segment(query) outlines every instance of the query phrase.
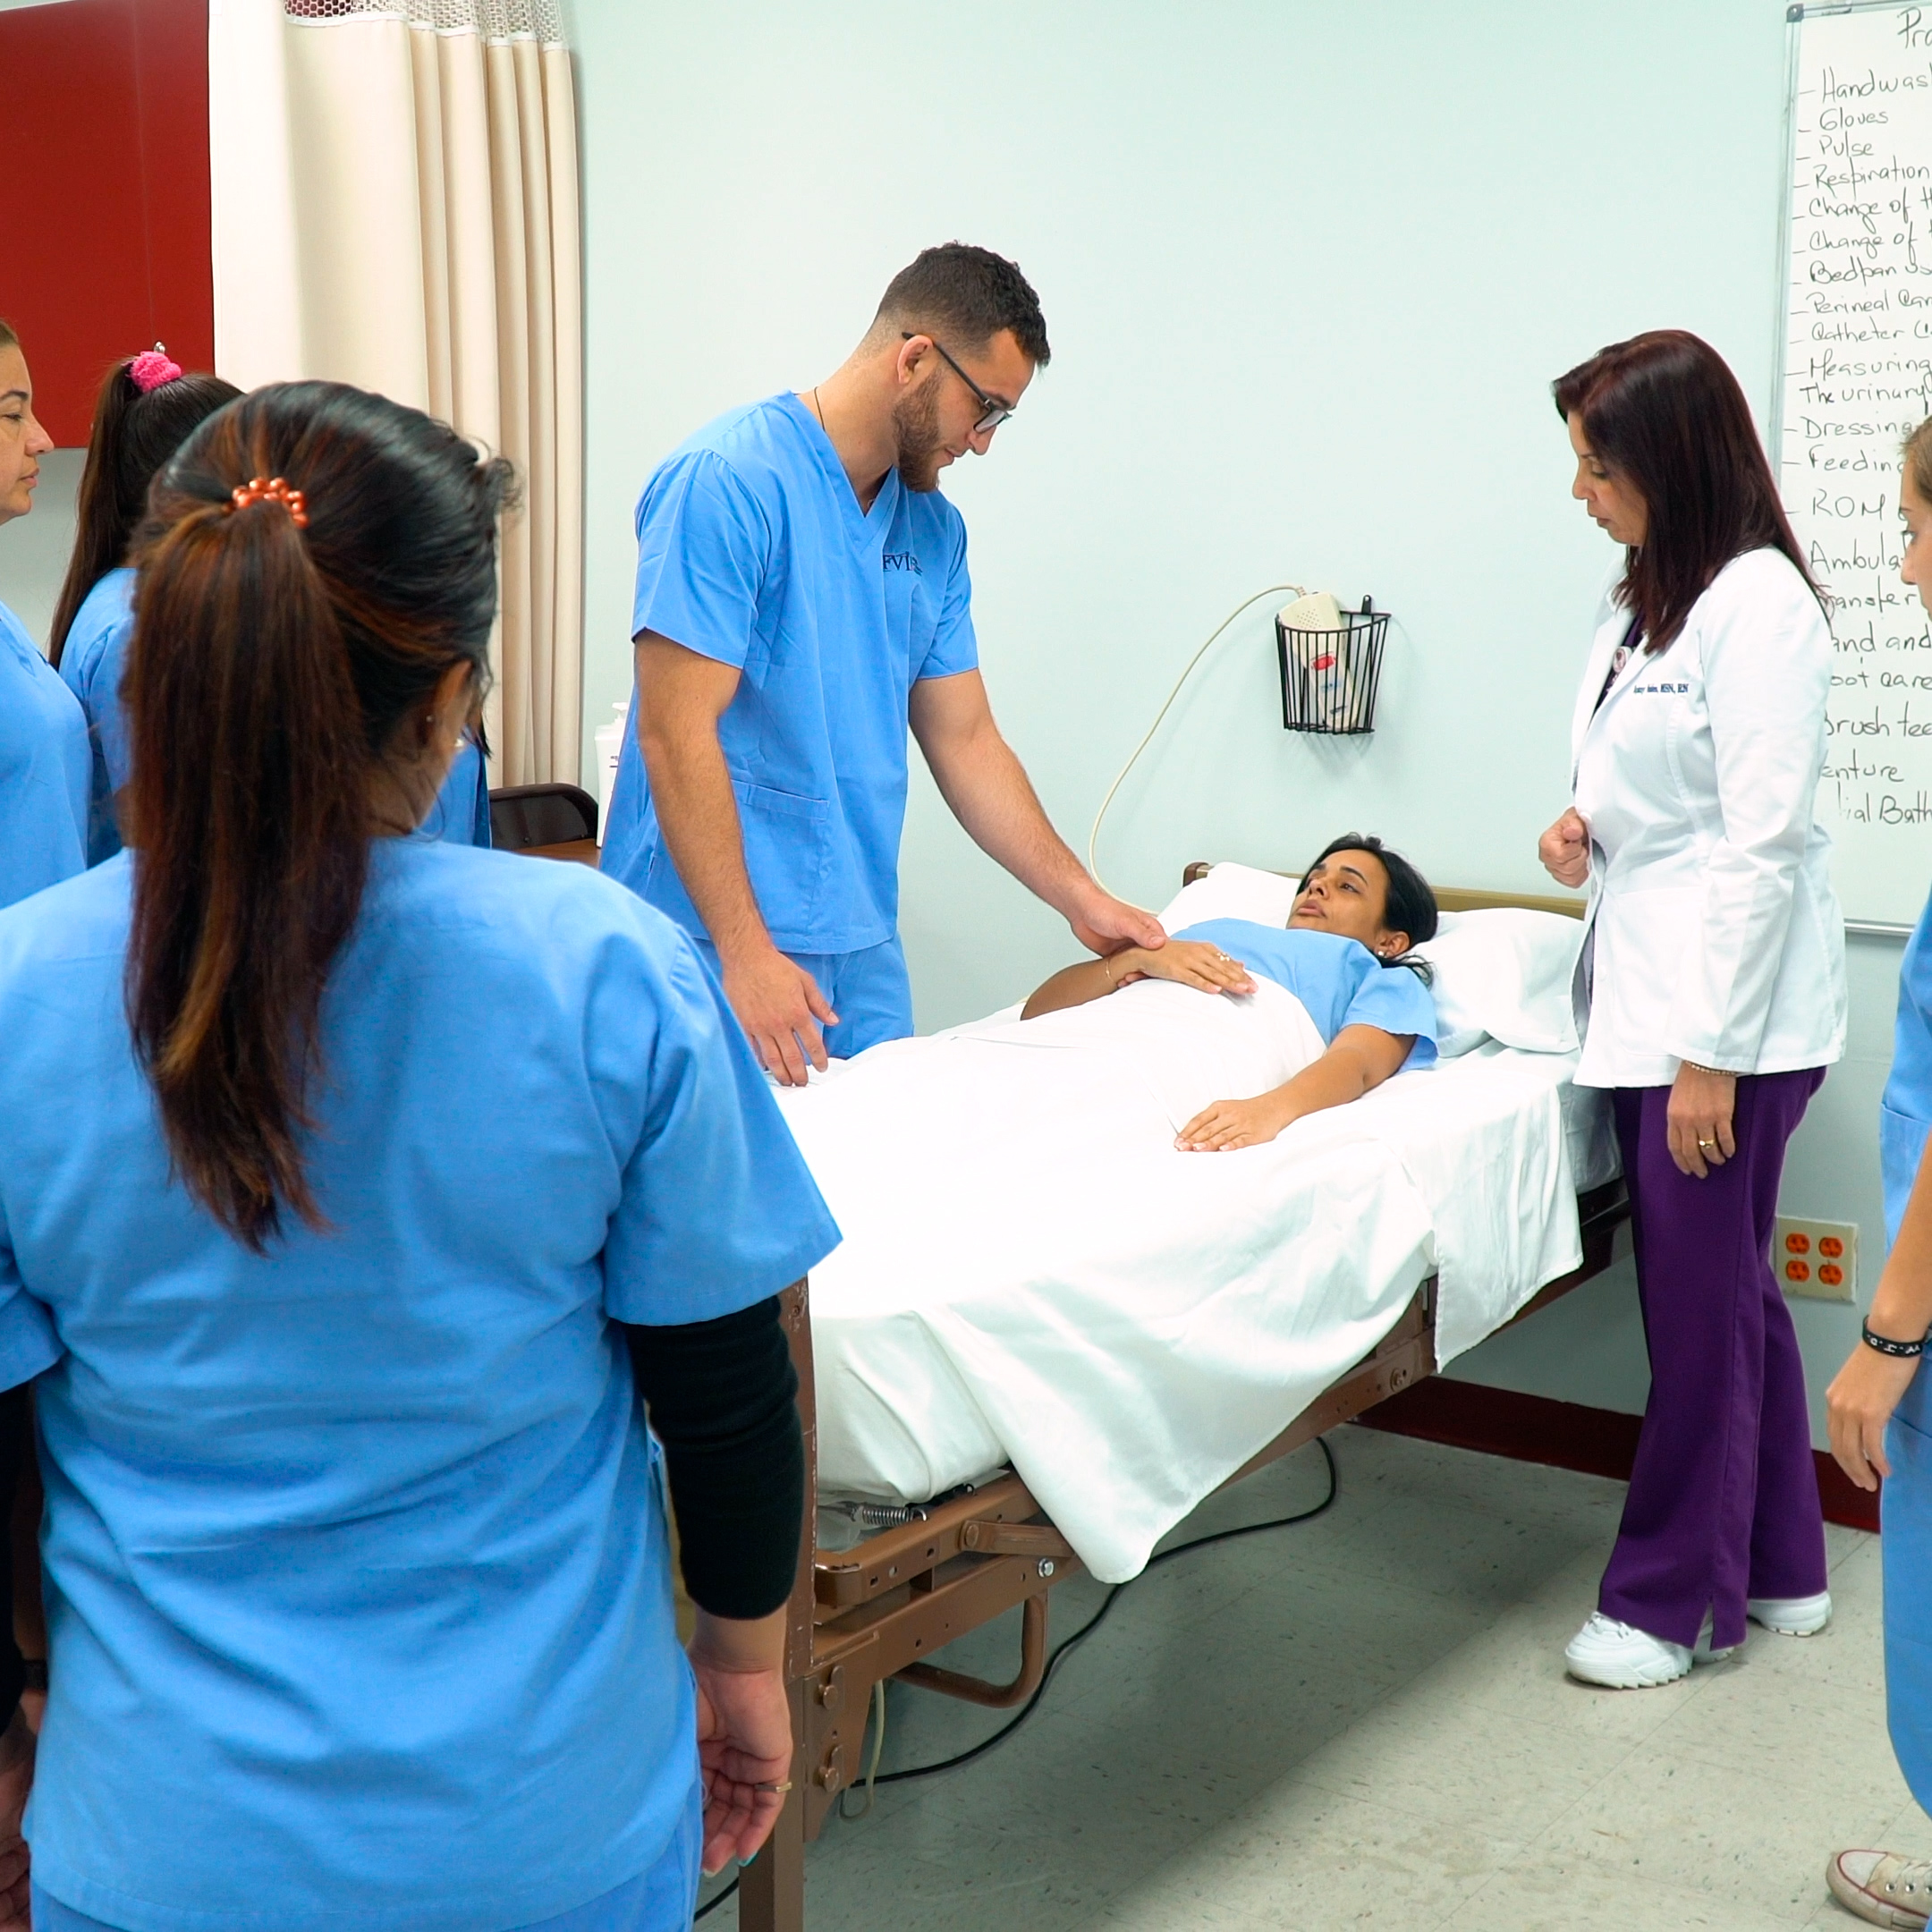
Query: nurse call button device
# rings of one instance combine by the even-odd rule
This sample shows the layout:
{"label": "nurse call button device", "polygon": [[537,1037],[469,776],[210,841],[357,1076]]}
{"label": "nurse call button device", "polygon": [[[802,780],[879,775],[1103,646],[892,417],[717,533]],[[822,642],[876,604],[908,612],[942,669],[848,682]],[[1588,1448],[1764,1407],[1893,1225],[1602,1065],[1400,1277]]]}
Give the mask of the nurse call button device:
{"label": "nurse call button device", "polygon": [[1773,1265],[1783,1289],[1789,1295],[1845,1302],[1855,1299],[1857,1224],[1779,1216],[1775,1224]]}

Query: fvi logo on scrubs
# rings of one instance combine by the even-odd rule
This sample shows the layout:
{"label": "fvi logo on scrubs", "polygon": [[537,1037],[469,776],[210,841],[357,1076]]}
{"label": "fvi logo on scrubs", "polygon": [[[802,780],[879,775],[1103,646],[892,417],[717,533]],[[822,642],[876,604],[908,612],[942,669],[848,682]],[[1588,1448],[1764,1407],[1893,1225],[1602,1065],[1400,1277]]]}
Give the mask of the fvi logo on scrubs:
{"label": "fvi logo on scrubs", "polygon": [[923,575],[923,567],[917,555],[911,552],[894,553],[885,551],[882,555],[882,565],[885,571],[909,571],[914,573]]}

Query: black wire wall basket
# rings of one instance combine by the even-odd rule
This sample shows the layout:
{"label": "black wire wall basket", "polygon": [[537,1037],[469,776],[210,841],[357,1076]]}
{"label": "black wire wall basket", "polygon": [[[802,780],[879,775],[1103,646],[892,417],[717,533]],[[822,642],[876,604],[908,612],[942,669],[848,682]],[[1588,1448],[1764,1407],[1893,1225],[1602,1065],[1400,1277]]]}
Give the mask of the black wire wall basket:
{"label": "black wire wall basket", "polygon": [[1284,729],[1321,734],[1358,735],[1373,732],[1375,708],[1389,615],[1374,610],[1371,598],[1364,597],[1360,611],[1343,610],[1340,629],[1298,629],[1275,619]]}

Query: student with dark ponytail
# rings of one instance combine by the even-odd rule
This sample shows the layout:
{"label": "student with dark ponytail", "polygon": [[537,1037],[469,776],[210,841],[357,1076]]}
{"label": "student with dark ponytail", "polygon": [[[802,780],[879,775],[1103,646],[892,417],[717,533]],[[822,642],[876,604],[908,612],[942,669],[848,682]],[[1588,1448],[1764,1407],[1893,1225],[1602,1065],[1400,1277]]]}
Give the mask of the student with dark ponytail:
{"label": "student with dark ponytail", "polygon": [[[201,421],[242,394],[234,386],[213,375],[186,373],[159,346],[114,365],[98,394],[80,489],[75,546],[52,625],[49,657],[87,713],[93,754],[87,862],[97,865],[122,847],[114,800],[130,783],[131,734],[121,693],[133,625],[135,576],[130,548],[154,475]],[[468,733],[424,826],[432,835],[463,843],[490,844],[487,770],[476,737]]]}
{"label": "student with dark ponytail", "polygon": [[184,373],[157,344],[156,349],[116,364],[101,385],[78,498],[76,540],[50,630],[48,657],[88,716],[91,765],[87,862],[96,865],[122,848],[113,801],[128,780],[127,724],[119,692],[132,623],[134,573],[127,554],[155,473],[199,423],[242,393],[233,385],[210,375]]}
{"label": "student with dark ponytail", "polygon": [[[506,470],[419,412],[336,384],[259,389],[203,422],[156,479],[144,530],[126,694],[132,739],[129,851],[0,919],[0,1388],[34,1379],[46,1474],[45,1572],[52,1656],[31,1819],[35,1925],[46,1932],[286,1932],[326,1925],[422,1932],[652,1932],[689,1924],[699,1868],[751,1855],[792,1775],[782,1630],[800,1539],[804,1467],[777,1296],[838,1239],[737,1024],[683,934],[595,871],[437,843],[418,830],[483,695]],[[685,1658],[676,1647],[657,1462],[661,1453],[699,1627]],[[0,1834],[17,1764],[0,1740]]]}

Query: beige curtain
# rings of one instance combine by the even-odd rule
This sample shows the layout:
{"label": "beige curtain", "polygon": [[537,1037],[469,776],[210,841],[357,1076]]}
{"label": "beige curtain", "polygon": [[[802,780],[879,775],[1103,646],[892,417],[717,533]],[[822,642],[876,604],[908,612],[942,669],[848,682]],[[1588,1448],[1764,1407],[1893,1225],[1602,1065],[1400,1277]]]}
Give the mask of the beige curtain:
{"label": "beige curtain", "polygon": [[211,129],[217,369],[242,386],[301,376],[348,380],[426,409],[517,465],[524,502],[504,531],[502,605],[488,719],[497,785],[580,777],[581,644],[581,342],[577,147],[572,67],[554,0],[216,0],[210,7]]}

